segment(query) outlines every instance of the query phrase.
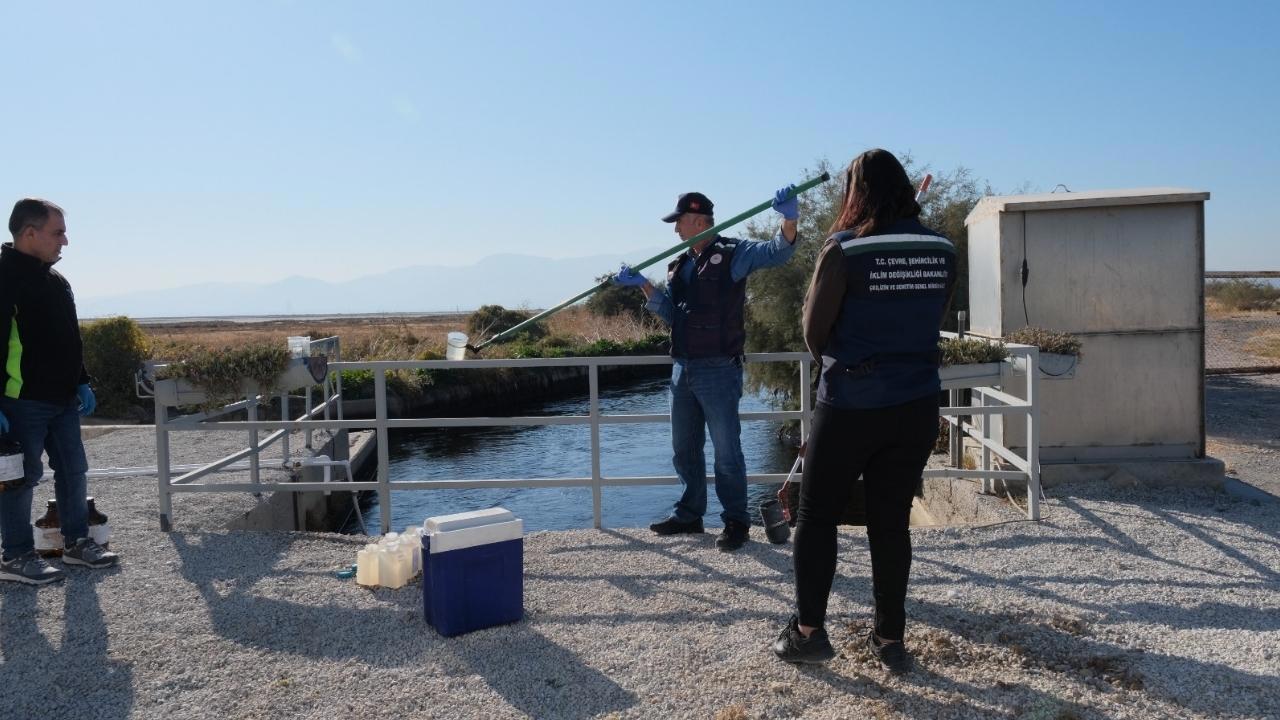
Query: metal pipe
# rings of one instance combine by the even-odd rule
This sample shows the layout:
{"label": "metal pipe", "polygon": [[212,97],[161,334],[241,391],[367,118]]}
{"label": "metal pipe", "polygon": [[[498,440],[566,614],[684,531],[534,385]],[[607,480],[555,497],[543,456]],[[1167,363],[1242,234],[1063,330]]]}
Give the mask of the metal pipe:
{"label": "metal pipe", "polygon": [[[639,271],[677,252],[692,246],[705,239],[715,237],[717,233],[741,222],[773,206],[774,201],[770,200],[759,204],[684,241],[642,262],[629,266],[634,270]],[[566,307],[575,303],[606,287],[612,283],[612,279],[608,278],[595,286],[529,318],[481,343],[470,348],[477,352],[485,347],[513,334],[526,326],[544,319]],[[792,190],[788,198],[794,197],[825,182],[831,178],[825,171],[822,175],[803,182]]]}

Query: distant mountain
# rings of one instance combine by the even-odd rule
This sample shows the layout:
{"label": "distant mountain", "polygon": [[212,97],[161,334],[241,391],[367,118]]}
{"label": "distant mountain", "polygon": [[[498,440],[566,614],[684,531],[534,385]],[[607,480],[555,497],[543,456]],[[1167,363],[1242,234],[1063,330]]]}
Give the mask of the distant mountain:
{"label": "distant mountain", "polygon": [[[265,284],[239,283],[202,283],[162,290],[148,290],[109,296],[77,297],[77,307],[82,318],[122,315],[141,317],[220,316],[408,312],[471,310],[486,304],[535,308],[547,308],[591,287],[598,276],[615,270],[621,258],[644,259],[661,252],[664,248],[651,248],[563,260],[513,254],[492,255],[473,265],[459,267],[411,266],[337,283],[296,276]],[[655,264],[647,273],[657,278],[664,269]]]}

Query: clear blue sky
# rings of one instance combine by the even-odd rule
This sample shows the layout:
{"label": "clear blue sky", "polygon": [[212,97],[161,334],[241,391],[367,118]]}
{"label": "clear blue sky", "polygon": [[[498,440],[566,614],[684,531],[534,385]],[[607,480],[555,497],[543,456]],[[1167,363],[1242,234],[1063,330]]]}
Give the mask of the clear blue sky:
{"label": "clear blue sky", "polygon": [[467,264],[499,251],[566,257],[674,244],[670,226],[658,222],[682,190],[701,189],[728,215],[762,201],[823,157],[839,165],[867,147],[882,146],[945,170],[964,165],[999,191],[1115,188],[1165,185],[1207,190],[1207,262],[1209,269],[1280,269],[1275,186],[1280,160],[1280,4],[1264,2],[985,3],[795,2],[231,2],[21,3],[7,0],[0,10],[5,104],[0,198],[40,195],[66,206],[72,243],[61,266],[83,298],[233,278],[262,281],[295,274],[337,280],[413,264]]}

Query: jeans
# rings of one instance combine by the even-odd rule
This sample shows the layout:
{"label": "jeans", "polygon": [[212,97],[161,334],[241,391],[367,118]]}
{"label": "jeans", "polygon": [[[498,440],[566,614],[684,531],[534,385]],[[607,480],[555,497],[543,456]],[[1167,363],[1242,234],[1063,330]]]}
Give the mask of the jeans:
{"label": "jeans", "polygon": [[706,432],[709,428],[714,451],[715,491],[724,509],[722,521],[750,525],[747,503],[745,462],[741,447],[738,408],[743,386],[743,370],[740,358],[724,357],[678,360],[674,363],[671,384],[671,406],[673,465],[684,487],[684,492],[674,507],[673,515],[682,522],[689,522],[705,515],[707,503],[707,477],[704,450]]}
{"label": "jeans", "polygon": [[896,406],[871,409],[841,409],[820,401],[814,411],[812,430],[806,448],[793,556],[795,572],[799,624],[822,627],[836,567],[836,524],[842,509],[848,505],[854,479],[862,475],[866,494],[867,532],[871,560],[876,634],[886,640],[902,640],[905,627],[905,602],[911,559],[909,520],[913,497],[938,434],[938,397],[934,394]]}
{"label": "jeans", "polygon": [[24,486],[0,493],[0,547],[5,558],[13,558],[34,551],[34,538],[31,523],[31,508],[34,488],[43,474],[42,454],[47,451],[54,474],[55,492],[62,534],[66,543],[88,536],[87,484],[86,477],[88,465],[81,436],[78,399],[72,398],[64,405],[5,397],[0,399],[0,409],[10,422],[9,436],[22,444],[24,456]]}

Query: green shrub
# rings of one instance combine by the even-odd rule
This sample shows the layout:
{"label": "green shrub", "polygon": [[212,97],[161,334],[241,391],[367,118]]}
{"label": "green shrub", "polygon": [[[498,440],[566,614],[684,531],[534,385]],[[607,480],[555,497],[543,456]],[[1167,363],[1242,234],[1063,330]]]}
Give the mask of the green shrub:
{"label": "green shrub", "polygon": [[938,343],[941,354],[941,366],[969,364],[980,364],[1001,361],[1008,357],[1008,353],[1003,342],[991,342],[978,338],[965,337],[961,338],[944,338]]}
{"label": "green shrub", "polygon": [[290,355],[284,343],[264,343],[260,342],[229,350],[215,351],[202,348],[182,360],[166,365],[157,375],[157,379],[183,379],[206,392],[207,400],[201,407],[209,408],[237,401],[245,396],[243,384],[246,380],[256,384],[262,393],[269,393],[276,389],[273,384],[288,367]]}
{"label": "green shrub", "polygon": [[1027,326],[1004,336],[1004,341],[1010,343],[1036,346],[1041,352],[1068,355],[1080,355],[1081,341],[1071,334],[1058,332],[1036,327]]}
{"label": "green shrub", "polygon": [[1205,284],[1205,295],[1215,300],[1228,310],[1265,310],[1274,308],[1280,300],[1280,288],[1257,280],[1239,279],[1232,279],[1223,281],[1211,281]]}
{"label": "green shrub", "polygon": [[99,409],[98,414],[111,417],[120,417],[128,414],[129,408],[140,404],[136,396],[135,374],[151,353],[148,340],[136,322],[124,315],[87,323],[81,330],[85,367],[94,380]]}
{"label": "green shrub", "polygon": [[344,370],[340,373],[343,396],[349,399],[360,399],[374,397],[374,387],[373,370]]}
{"label": "green shrub", "polygon": [[[532,313],[516,310],[509,310],[499,305],[484,305],[468,317],[467,330],[472,345],[489,338],[517,325],[531,317]],[[511,339],[515,340],[524,339],[530,341],[536,341],[546,336],[547,332],[544,326],[536,323],[523,329]]]}

